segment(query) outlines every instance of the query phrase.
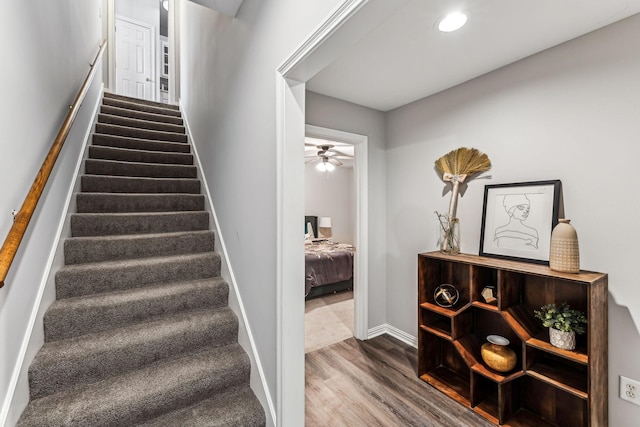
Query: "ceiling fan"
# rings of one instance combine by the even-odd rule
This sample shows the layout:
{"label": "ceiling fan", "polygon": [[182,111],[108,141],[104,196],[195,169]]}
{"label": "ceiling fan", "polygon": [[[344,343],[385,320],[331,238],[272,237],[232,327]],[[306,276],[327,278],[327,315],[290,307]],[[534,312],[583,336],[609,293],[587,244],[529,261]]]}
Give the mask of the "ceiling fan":
{"label": "ceiling fan", "polygon": [[[322,171],[333,171],[337,166],[341,166],[344,164],[339,160],[352,159],[353,155],[348,152],[340,147],[332,144],[327,144],[323,143],[318,145],[309,143],[305,143],[305,147],[313,147],[311,150],[306,152],[305,157],[305,163],[318,162],[317,168]],[[345,146],[347,149],[351,147]]]}

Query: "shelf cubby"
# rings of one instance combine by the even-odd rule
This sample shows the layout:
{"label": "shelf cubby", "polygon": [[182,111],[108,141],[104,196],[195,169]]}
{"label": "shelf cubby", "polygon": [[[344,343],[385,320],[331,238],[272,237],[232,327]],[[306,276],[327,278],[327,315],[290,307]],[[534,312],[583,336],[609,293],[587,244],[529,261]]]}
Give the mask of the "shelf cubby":
{"label": "shelf cubby", "polygon": [[587,365],[577,362],[573,362],[568,359],[557,356],[554,354],[528,346],[526,346],[526,374],[572,394],[582,399],[588,399],[588,385],[587,380],[588,376]]}
{"label": "shelf cubby", "polygon": [[420,378],[444,392],[450,397],[468,406],[470,397],[470,369],[455,348],[454,344],[450,341],[428,332],[422,328],[419,332],[419,345],[423,346],[429,350],[419,355],[419,363]]}
{"label": "shelf cubby", "polygon": [[[607,423],[607,274],[582,271],[576,274],[556,272],[542,265],[461,254],[451,255],[433,252],[418,255],[419,334],[418,371],[420,377],[456,401],[470,408],[495,424],[517,427],[598,427]],[[584,312],[589,320],[587,334],[577,337],[577,348],[571,351],[557,348],[549,343],[548,331],[534,315],[534,310],[546,304],[564,302]],[[488,335],[500,335],[508,339],[517,357],[516,367],[509,373],[494,372],[483,362],[480,350]],[[438,285],[450,283],[460,292],[460,299],[454,307],[443,308],[434,303],[433,294]],[[495,301],[487,302],[481,294],[486,285],[495,285]]]}
{"label": "shelf cubby", "polygon": [[458,301],[452,311],[469,303],[471,299],[469,286],[471,274],[471,269],[468,264],[451,262],[434,259],[421,259],[419,262],[419,268],[430,272],[423,276],[419,277],[420,284],[419,291],[419,299],[420,303],[429,303],[435,305],[434,294],[437,287],[443,284],[449,284],[453,286],[458,290],[459,296]]}

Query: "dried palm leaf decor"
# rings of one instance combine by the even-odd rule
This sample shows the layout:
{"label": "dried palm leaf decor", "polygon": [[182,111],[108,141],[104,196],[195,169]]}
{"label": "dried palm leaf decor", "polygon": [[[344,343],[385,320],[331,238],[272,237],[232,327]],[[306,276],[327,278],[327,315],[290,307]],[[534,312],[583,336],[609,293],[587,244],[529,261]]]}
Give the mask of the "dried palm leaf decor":
{"label": "dried palm leaf decor", "polygon": [[455,218],[456,214],[459,190],[459,185],[464,182],[466,178],[478,173],[488,171],[491,167],[491,163],[487,155],[474,148],[467,148],[463,147],[454,150],[441,157],[434,163],[437,170],[442,177],[443,181],[452,183],[452,191],[449,209],[449,218]]}
{"label": "dried palm leaf decor", "polygon": [[459,187],[467,178],[471,179],[473,175],[487,171],[491,168],[491,163],[487,155],[474,148],[469,148],[461,147],[450,152],[436,160],[435,165],[438,172],[442,177],[443,181],[452,183],[452,189],[448,215],[443,222],[443,215],[437,214],[443,230],[443,239],[441,242],[441,250],[455,252],[459,251],[459,245],[458,238],[452,228],[452,224],[457,224],[456,214],[459,194]]}

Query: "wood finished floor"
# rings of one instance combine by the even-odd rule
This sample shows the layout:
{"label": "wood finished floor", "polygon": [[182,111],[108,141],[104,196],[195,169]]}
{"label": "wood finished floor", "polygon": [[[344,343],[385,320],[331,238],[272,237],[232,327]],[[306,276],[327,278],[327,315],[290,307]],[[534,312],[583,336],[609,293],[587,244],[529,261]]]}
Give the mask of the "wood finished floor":
{"label": "wood finished floor", "polygon": [[352,338],[306,354],[306,426],[390,427],[395,426],[445,427],[486,427],[494,426],[470,410],[453,401],[418,378],[416,373],[417,359],[417,350],[387,335],[383,335],[366,341],[360,341]]}

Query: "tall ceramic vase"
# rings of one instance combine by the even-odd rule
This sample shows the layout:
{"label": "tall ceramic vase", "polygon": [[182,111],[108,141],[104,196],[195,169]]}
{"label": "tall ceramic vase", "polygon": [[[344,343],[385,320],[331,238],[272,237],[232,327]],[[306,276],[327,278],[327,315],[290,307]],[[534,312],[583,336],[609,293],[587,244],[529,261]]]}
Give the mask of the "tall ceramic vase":
{"label": "tall ceramic vase", "polygon": [[579,249],[577,233],[571,224],[569,219],[559,219],[558,223],[552,232],[551,240],[549,264],[551,269],[562,272],[577,273],[580,271],[579,254]]}

